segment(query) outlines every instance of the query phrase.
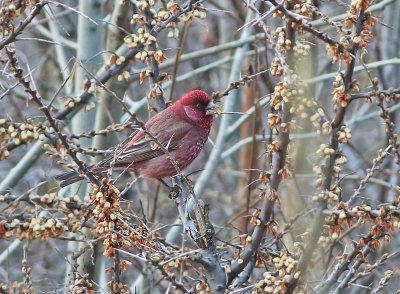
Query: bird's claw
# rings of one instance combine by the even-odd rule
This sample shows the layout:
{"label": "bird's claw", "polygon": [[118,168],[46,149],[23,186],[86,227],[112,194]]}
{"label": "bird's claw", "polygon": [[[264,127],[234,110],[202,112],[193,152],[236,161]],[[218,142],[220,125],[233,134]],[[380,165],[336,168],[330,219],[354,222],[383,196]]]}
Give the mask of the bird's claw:
{"label": "bird's claw", "polygon": [[182,193],[182,189],[180,188],[181,187],[175,184],[174,186],[167,188],[169,189],[169,193],[168,196],[170,199],[174,199],[178,198],[181,193]]}

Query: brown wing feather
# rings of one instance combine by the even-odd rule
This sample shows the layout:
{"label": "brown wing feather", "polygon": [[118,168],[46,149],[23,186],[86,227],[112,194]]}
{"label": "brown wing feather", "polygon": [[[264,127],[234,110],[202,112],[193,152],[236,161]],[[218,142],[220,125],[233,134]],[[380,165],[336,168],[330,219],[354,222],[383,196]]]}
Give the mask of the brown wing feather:
{"label": "brown wing feather", "polygon": [[[126,141],[122,143],[120,147],[116,149],[113,155],[106,158],[97,164],[97,167],[109,167],[111,161],[115,161],[115,166],[125,166],[132,163],[146,161],[164,154],[163,150],[161,150],[160,146],[142,131],[138,130],[132,134]],[[146,127],[149,133],[157,139],[169,152],[179,148],[183,137],[187,134],[190,129],[189,124],[185,122],[180,122],[176,123],[176,117],[169,108],[163,111],[167,113],[161,118],[157,116],[154,117],[146,123]],[[168,129],[163,127],[168,125]]]}

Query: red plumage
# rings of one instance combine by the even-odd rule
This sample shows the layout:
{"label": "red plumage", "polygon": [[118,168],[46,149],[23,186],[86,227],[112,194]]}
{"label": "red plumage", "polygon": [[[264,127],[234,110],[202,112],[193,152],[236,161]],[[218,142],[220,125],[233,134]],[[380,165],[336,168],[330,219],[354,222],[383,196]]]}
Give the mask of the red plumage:
{"label": "red plumage", "polygon": [[[171,106],[157,114],[145,124],[146,130],[160,143],[166,148],[181,170],[185,169],[199,154],[207,141],[213,120],[213,115],[220,113],[219,107],[212,103],[208,94],[200,90],[193,90],[185,95]],[[177,172],[170,160],[157,143],[152,140],[144,131],[138,130],[131,134],[128,140],[116,149],[113,154],[91,167],[92,172],[96,175],[101,176],[110,168],[110,163],[114,161],[113,171],[134,170],[140,169],[142,176],[149,178],[155,178],[159,179],[174,176]],[[60,186],[64,187],[83,179],[77,172],[73,171],[55,177],[61,181]]]}

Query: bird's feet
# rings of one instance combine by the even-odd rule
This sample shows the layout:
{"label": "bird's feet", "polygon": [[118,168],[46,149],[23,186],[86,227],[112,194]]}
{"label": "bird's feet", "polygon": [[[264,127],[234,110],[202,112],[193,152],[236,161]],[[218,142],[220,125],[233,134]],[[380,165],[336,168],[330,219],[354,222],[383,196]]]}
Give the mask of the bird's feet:
{"label": "bird's feet", "polygon": [[182,191],[181,187],[179,185],[175,184],[172,186],[168,185],[164,180],[160,179],[159,180],[169,191],[168,197],[171,199],[175,199],[179,197],[181,195]]}
{"label": "bird's feet", "polygon": [[171,199],[175,199],[179,197],[182,192],[182,191],[181,187],[176,184],[173,186],[168,186],[169,192],[168,197]]}

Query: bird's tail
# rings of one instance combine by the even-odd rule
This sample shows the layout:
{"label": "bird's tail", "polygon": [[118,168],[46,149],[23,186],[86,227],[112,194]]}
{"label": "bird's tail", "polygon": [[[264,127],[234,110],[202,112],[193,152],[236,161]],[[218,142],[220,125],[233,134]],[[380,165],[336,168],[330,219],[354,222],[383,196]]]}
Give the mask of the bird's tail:
{"label": "bird's tail", "polygon": [[60,182],[60,187],[65,187],[69,185],[77,182],[82,180],[84,178],[82,175],[75,171],[71,171],[55,176],[56,181],[57,180],[62,182]]}

